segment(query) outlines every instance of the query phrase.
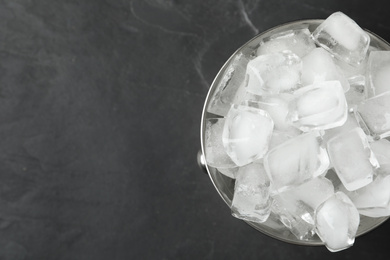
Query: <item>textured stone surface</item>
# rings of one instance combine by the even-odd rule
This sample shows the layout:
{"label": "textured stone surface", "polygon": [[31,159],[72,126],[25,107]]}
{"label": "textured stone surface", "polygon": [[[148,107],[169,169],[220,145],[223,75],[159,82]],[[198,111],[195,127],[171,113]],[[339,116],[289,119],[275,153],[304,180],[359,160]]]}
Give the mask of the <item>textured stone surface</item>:
{"label": "textured stone surface", "polygon": [[[219,197],[207,176],[202,174],[196,163],[196,155],[200,146],[199,133],[201,112],[208,88],[219,69],[236,49],[258,33],[284,22],[310,18],[324,18],[336,11],[344,12],[364,27],[390,41],[390,24],[385,1],[323,1],[207,0],[203,1],[155,0],[97,0],[93,1],[27,0],[1,0],[0,5],[0,259],[14,260],[41,259],[264,259],[306,258],[329,259],[326,247],[300,247],[280,242],[261,234],[230,215],[230,210]],[[331,256],[336,259],[366,258],[382,259],[387,257],[387,233],[390,223],[386,223],[378,229],[356,240],[355,247]]]}

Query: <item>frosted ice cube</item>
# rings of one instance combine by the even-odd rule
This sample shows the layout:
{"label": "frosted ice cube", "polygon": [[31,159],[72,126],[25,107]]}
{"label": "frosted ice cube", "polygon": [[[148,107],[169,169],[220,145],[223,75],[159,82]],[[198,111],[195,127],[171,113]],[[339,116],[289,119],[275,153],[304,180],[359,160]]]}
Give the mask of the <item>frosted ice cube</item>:
{"label": "frosted ice cube", "polygon": [[[211,96],[210,102],[207,107],[207,111],[214,114],[224,116],[226,115],[234,101],[237,98],[236,95],[240,85],[244,83],[245,79],[245,73],[247,64],[249,60],[244,54],[240,53],[234,57],[230,64],[225,70],[218,85],[215,89],[214,95]],[[219,79],[220,75],[217,76]]]}
{"label": "frosted ice cube", "polygon": [[368,133],[375,139],[384,138],[390,136],[390,92],[386,92],[379,95],[363,101],[359,104],[357,106],[355,115],[357,116],[358,120],[361,125],[363,129],[367,129]]}
{"label": "frosted ice cube", "polygon": [[358,210],[360,214],[371,217],[381,217],[390,215],[390,164],[384,164],[378,169],[378,173],[374,181],[368,185],[358,190],[346,193],[354,204]]}
{"label": "frosted ice cube", "polygon": [[374,142],[370,143],[371,150],[372,150],[379,163],[379,165],[388,164],[390,164],[390,141],[386,139],[381,139]]}
{"label": "frosted ice cube", "polygon": [[239,167],[233,167],[231,168],[217,168],[218,171],[224,175],[232,179],[235,179],[236,177],[235,178],[237,171],[238,173]]}
{"label": "frosted ice cube", "polygon": [[369,54],[367,69],[367,87],[366,85],[367,91],[367,96],[368,98],[376,96],[390,90],[389,81],[390,83],[390,51],[374,51]]}
{"label": "frosted ice cube", "polygon": [[292,186],[300,184],[312,178],[319,176],[325,172],[329,165],[329,159],[325,149],[322,145],[322,140],[319,133],[313,131],[302,135],[300,135],[285,142],[269,151],[264,158],[264,166],[272,183],[272,193],[282,192]]}
{"label": "frosted ice cube", "polygon": [[247,90],[255,94],[261,95],[264,94],[276,94],[280,92],[286,92],[291,90],[297,88],[300,81],[302,62],[300,58],[295,54],[289,51],[283,51],[283,52],[267,54],[259,56],[252,60],[248,63],[246,72],[248,77]]}
{"label": "frosted ice cube", "polygon": [[369,46],[370,40],[370,36],[354,22],[351,18],[340,12],[336,12],[329,16],[324,22],[319,25],[312,35],[316,43],[331,53],[339,59],[344,61],[352,65],[357,66],[364,60]]}
{"label": "frosted ice cube", "polygon": [[272,200],[269,195],[270,182],[262,164],[252,163],[240,168],[236,175],[236,180],[234,190],[234,194],[231,208],[232,212],[232,215],[238,218],[259,223],[266,221],[271,211],[271,206]]}
{"label": "frosted ice cube", "polygon": [[336,252],[347,248],[353,245],[360,220],[360,217],[358,212],[354,205],[348,197],[348,196],[341,192],[336,192],[333,196],[328,199],[318,207],[315,213],[315,218],[316,232],[330,252]]}
{"label": "frosted ice cube", "polygon": [[205,135],[205,145],[204,143],[205,151],[205,157],[207,164],[213,167],[217,167],[226,168],[236,167],[235,163],[234,163],[226,152],[222,140],[222,136],[225,123],[225,118],[211,118],[206,120]]}
{"label": "frosted ice cube", "polygon": [[354,110],[356,105],[360,103],[362,101],[366,99],[365,82],[365,76],[361,75],[357,75],[347,79],[350,85],[350,89],[346,92],[345,93],[346,100],[348,105],[349,111],[353,111]]}
{"label": "frosted ice cube", "polygon": [[301,88],[294,92],[295,99],[289,103],[289,112],[287,118],[288,121],[301,130],[306,132],[310,130],[321,129],[327,129],[339,126],[345,123],[347,116],[347,105],[344,93],[340,83],[337,81],[327,81],[323,82],[319,82],[312,85]]}
{"label": "frosted ice cube", "polygon": [[334,194],[334,189],[332,183],[324,177],[317,177],[302,184],[294,188],[278,194],[274,196],[274,205],[272,206],[272,210],[286,227],[288,227],[293,234],[299,239],[304,240],[311,238],[314,233],[314,212],[316,208],[328,198]]}
{"label": "frosted ice cube", "polygon": [[301,80],[303,86],[310,85],[314,83],[325,81],[331,81],[335,80],[340,81],[345,93],[350,88],[349,84],[347,80],[340,70],[335,66],[334,60],[328,52],[321,48],[315,48],[307,55],[302,59],[302,73]]}
{"label": "frosted ice cube", "polygon": [[351,130],[340,134],[334,137],[327,142],[328,153],[332,165],[346,189],[350,191],[358,189],[372,182],[375,171],[379,166],[378,162],[370,147],[366,136],[361,128],[355,128]]}
{"label": "frosted ice cube", "polygon": [[229,111],[226,119],[222,137],[223,144],[227,153],[237,166],[243,166],[263,157],[263,155],[268,151],[268,144],[272,134],[274,124],[270,116],[266,111],[242,105],[233,105]]}
{"label": "frosted ice cube", "polygon": [[304,56],[313,49],[315,48],[315,44],[313,40],[310,36],[310,31],[306,28],[302,29],[290,30],[272,35],[272,36],[265,38],[260,42],[260,46],[257,50],[257,56],[262,55],[270,53],[274,53],[289,50],[294,53],[300,57]]}

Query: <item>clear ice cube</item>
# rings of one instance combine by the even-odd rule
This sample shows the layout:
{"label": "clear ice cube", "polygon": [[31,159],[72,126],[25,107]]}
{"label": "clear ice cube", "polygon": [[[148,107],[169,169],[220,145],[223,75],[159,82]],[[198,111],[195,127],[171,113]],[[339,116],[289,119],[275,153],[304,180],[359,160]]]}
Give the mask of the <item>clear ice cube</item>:
{"label": "clear ice cube", "polygon": [[264,158],[264,166],[272,183],[272,193],[282,192],[287,189],[300,184],[324,173],[329,165],[329,159],[325,149],[322,145],[322,139],[318,133],[313,131],[308,133],[297,136],[285,142],[269,151]]}
{"label": "clear ice cube", "polygon": [[236,180],[234,190],[234,194],[231,208],[233,216],[245,220],[260,223],[266,221],[270,214],[271,210],[272,199],[270,198],[269,193],[270,182],[262,164],[256,163],[252,163],[240,168],[236,175]]}
{"label": "clear ice cube", "polygon": [[386,92],[376,96],[363,101],[357,105],[356,112],[355,114],[361,124],[362,128],[366,130],[374,139],[378,139],[383,138],[390,136],[390,92]]}
{"label": "clear ice cube", "polygon": [[295,200],[281,194],[278,194],[273,197],[273,202],[271,210],[275,215],[275,217],[281,221],[285,227],[289,229],[292,234],[296,236],[300,240],[310,240],[315,233],[314,221],[310,213],[312,209],[301,201]]}
{"label": "clear ice cube", "polygon": [[233,105],[229,111],[226,119],[222,137],[223,144],[227,153],[237,166],[243,166],[263,157],[266,152],[267,153],[269,141],[271,137],[274,125],[272,119],[266,111],[252,107],[240,105]]}
{"label": "clear ice cube", "polygon": [[366,90],[368,98],[376,96],[381,94],[390,90],[389,81],[390,83],[390,51],[372,51],[369,55],[367,67],[367,74],[366,72],[367,79],[367,83]]}
{"label": "clear ice cube", "polygon": [[337,67],[334,62],[334,60],[329,53],[325,50],[321,48],[315,48],[307,55],[302,59],[302,74],[301,79],[303,87],[315,83],[325,81],[331,81],[336,80],[340,82],[345,92],[350,88],[349,83],[346,78],[341,71]]}
{"label": "clear ice cube", "polygon": [[344,124],[347,118],[347,105],[343,89],[339,81],[327,81],[323,82],[319,82],[312,85],[301,88],[294,92],[295,99],[289,104],[289,112],[287,118],[288,121],[301,130],[305,132],[312,130],[320,130],[336,127]]}
{"label": "clear ice cube", "polygon": [[356,208],[347,195],[341,192],[336,192],[333,196],[329,198],[316,209],[315,218],[316,232],[330,252],[340,251],[353,245],[360,220],[359,214]]}
{"label": "clear ice cube", "polygon": [[344,61],[354,66],[358,66],[365,58],[370,42],[370,36],[354,22],[351,18],[340,12],[336,12],[331,15],[322,23],[318,27],[312,34],[316,43],[339,59]]}
{"label": "clear ice cube", "polygon": [[294,188],[278,194],[274,196],[274,203],[272,207],[272,210],[280,220],[298,239],[305,240],[310,239],[314,233],[314,212],[316,208],[328,198],[334,194],[334,189],[332,183],[324,177],[317,177],[302,184]]}
{"label": "clear ice cube", "polygon": [[300,81],[302,62],[298,56],[290,51],[284,51],[277,53],[272,53],[259,56],[249,62],[247,66],[247,71],[246,71],[248,79],[247,86],[247,91],[251,92],[258,95],[269,94],[277,94],[280,92],[286,92],[297,88]]}
{"label": "clear ice cube", "polygon": [[257,56],[272,53],[280,52],[288,50],[294,53],[300,57],[304,56],[313,49],[315,48],[315,44],[313,40],[310,36],[310,31],[306,28],[302,28],[304,29],[290,30],[275,34],[269,37],[263,39],[260,43],[260,45],[257,50]]}
{"label": "clear ice cube", "polygon": [[205,157],[207,164],[213,167],[226,168],[236,167],[235,163],[234,163],[226,152],[222,140],[222,136],[225,123],[225,118],[211,118],[206,120],[205,135],[205,145],[204,143],[205,151]]}
{"label": "clear ice cube", "polygon": [[378,162],[370,147],[366,136],[361,128],[355,128],[335,136],[327,142],[327,148],[331,163],[346,189],[350,191],[358,189],[367,185],[372,182],[375,171],[379,166]]}
{"label": "clear ice cube", "polygon": [[372,183],[358,190],[346,193],[354,204],[358,210],[360,214],[371,217],[381,217],[390,215],[390,164],[383,164],[378,170],[377,175]]}
{"label": "clear ice cube", "polygon": [[213,96],[211,97],[210,102],[207,107],[207,111],[214,114],[224,116],[227,114],[235,99],[237,98],[236,95],[240,85],[244,84],[246,72],[245,74],[247,64],[249,60],[244,54],[240,53],[234,57],[230,64],[226,68],[216,89]]}

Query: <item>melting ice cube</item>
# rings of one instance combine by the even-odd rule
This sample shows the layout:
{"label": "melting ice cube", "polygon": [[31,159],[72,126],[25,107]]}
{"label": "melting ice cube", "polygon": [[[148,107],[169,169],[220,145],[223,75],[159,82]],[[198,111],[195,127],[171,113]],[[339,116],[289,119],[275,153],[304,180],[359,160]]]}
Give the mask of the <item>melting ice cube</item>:
{"label": "melting ice cube", "polygon": [[272,35],[272,36],[265,38],[260,42],[260,46],[257,50],[257,54],[258,56],[270,53],[282,52],[283,51],[288,50],[294,53],[300,57],[304,56],[313,49],[315,48],[315,42],[311,39],[310,35],[310,31],[306,28],[303,29],[290,30]]}
{"label": "melting ice cube", "polygon": [[301,130],[306,132],[307,131],[317,129],[327,129],[342,125],[347,120],[347,104],[345,98],[344,92],[339,81],[327,81],[323,82],[319,82],[312,85],[301,88],[294,92],[295,99],[289,104],[290,111],[286,119]]}
{"label": "melting ice cube", "polygon": [[263,157],[263,155],[268,151],[268,144],[271,137],[274,124],[270,116],[266,111],[242,105],[233,105],[230,110],[226,118],[222,139],[226,152],[237,166],[243,166]]}
{"label": "melting ice cube", "polygon": [[272,201],[269,195],[270,182],[262,164],[256,163],[252,163],[240,168],[236,175],[236,180],[234,190],[234,194],[231,208],[232,212],[232,215],[238,218],[259,223],[266,221],[271,211],[270,209]]}
{"label": "melting ice cube", "polygon": [[347,195],[341,192],[336,192],[333,196],[328,199],[316,209],[315,216],[316,232],[321,239],[325,244],[326,247],[332,252],[336,252],[347,248],[353,245],[360,220],[359,214],[356,208]]}
{"label": "melting ice cube", "polygon": [[369,55],[367,67],[367,85],[366,87],[367,97],[373,97],[381,94],[387,91],[390,91],[390,85],[389,87],[390,79],[390,51],[372,51]]}
{"label": "melting ice cube", "polygon": [[247,66],[247,78],[248,76],[247,90],[258,95],[267,94],[276,94],[280,92],[285,92],[297,88],[300,81],[300,77],[302,65],[301,59],[295,54],[290,51],[283,51],[283,52],[267,54],[259,56],[249,62]]}
{"label": "melting ice cube", "polygon": [[324,22],[319,25],[312,35],[317,44],[327,50],[339,59],[344,61],[352,65],[357,66],[364,60],[369,46],[370,40],[370,36],[354,22],[351,18],[340,12],[336,12],[329,16]]}
{"label": "melting ice cube", "polygon": [[264,158],[264,166],[269,176],[272,183],[272,193],[281,192],[293,186],[299,185],[308,180],[324,173],[329,165],[329,159],[325,149],[322,145],[322,140],[318,133],[314,132],[310,132],[291,139],[270,150]]}
{"label": "melting ice cube", "polygon": [[372,182],[375,170],[379,165],[377,160],[370,147],[366,136],[361,128],[355,128],[351,130],[340,134],[334,137],[327,142],[328,153],[332,165],[346,189],[350,191],[358,189]]}

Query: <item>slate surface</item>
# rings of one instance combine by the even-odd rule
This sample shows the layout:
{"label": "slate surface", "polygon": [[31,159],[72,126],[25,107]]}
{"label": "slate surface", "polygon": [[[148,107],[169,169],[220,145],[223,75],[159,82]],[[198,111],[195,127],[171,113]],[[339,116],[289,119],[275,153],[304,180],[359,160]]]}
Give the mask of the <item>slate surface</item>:
{"label": "slate surface", "polygon": [[356,258],[385,259],[388,254],[388,235],[390,222],[357,240],[353,248],[332,255],[323,247],[294,246],[269,238],[230,216],[230,211],[220,198],[206,175],[202,174],[196,163],[196,153],[200,147],[199,134],[201,110],[210,84],[221,66],[237,48],[258,33],[284,22],[309,18],[324,18],[336,11],[343,11],[363,26],[390,41],[390,19],[384,1],[320,1],[244,0],[240,1],[122,0],[68,1],[52,0],[1,0],[0,5],[0,259],[196,259],[297,259],[302,258],[325,259],[351,259]]}

